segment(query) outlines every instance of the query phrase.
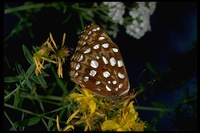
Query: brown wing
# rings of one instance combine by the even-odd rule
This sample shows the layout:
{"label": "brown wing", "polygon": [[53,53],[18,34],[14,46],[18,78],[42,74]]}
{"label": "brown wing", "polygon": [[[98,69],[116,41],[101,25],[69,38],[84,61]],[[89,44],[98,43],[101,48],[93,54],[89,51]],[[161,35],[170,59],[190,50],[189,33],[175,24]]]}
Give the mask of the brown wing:
{"label": "brown wing", "polygon": [[130,87],[128,77],[121,54],[116,44],[112,42],[110,38],[97,24],[92,24],[86,28],[83,32],[81,36],[74,54],[71,59],[71,70],[70,74],[71,80],[83,87],[84,87],[99,96],[106,97],[111,97],[120,96],[128,92]]}

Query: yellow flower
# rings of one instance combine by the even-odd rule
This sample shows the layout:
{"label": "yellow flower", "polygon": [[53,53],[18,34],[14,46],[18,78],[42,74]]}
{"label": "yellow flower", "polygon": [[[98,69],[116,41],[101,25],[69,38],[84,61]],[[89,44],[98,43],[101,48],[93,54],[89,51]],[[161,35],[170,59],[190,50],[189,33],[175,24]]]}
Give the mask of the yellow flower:
{"label": "yellow flower", "polygon": [[72,104],[78,106],[73,109],[75,109],[73,113],[68,119],[66,123],[68,125],[76,125],[83,126],[84,124],[84,131],[98,131],[96,130],[103,131],[144,131],[145,126],[144,122],[140,122],[138,116],[138,112],[136,112],[134,108],[132,99],[137,95],[130,96],[124,99],[123,102],[117,102],[115,103],[110,99],[94,96],[91,92],[84,88],[77,88],[79,89],[81,93],[78,93],[74,92],[70,94],[69,95],[66,99],[67,100],[72,100],[79,104]]}
{"label": "yellow flower", "polygon": [[65,58],[68,56],[72,49],[70,49],[64,46],[66,36],[65,32],[63,35],[62,44],[60,49],[58,49],[56,44],[51,33],[50,34],[50,42],[48,43],[49,45],[52,41],[54,48],[50,45],[51,49],[51,50],[55,53],[51,55],[51,58],[55,59],[58,65],[58,67],[57,72],[59,77],[63,78],[62,67],[62,66],[65,62]]}
{"label": "yellow flower", "polygon": [[39,72],[41,75],[41,69],[44,69],[44,66],[43,65],[45,60],[49,60],[47,59],[50,52],[50,50],[46,45],[46,43],[45,43],[34,53],[33,58],[34,61],[36,66],[35,72],[38,76]]}
{"label": "yellow flower", "polygon": [[91,130],[93,130],[92,129],[96,123],[95,122],[95,118],[100,117],[102,117],[101,114],[99,114],[95,112],[97,108],[96,101],[97,101],[95,97],[94,97],[92,93],[90,93],[87,89],[83,88],[81,88],[81,93],[73,93],[69,94],[69,96],[65,99],[68,100],[73,100],[77,102],[78,104],[78,109],[74,111],[74,112],[68,119],[66,123],[67,124],[69,124],[72,120],[76,118],[77,121],[74,122],[74,125],[79,125],[84,124],[85,126],[85,127],[84,131]]}
{"label": "yellow flower", "polygon": [[69,125],[67,126],[63,129],[60,128],[59,121],[59,117],[57,115],[56,119],[56,123],[58,131],[69,131],[74,130],[74,126],[73,125]]}
{"label": "yellow flower", "polygon": [[58,66],[57,72],[59,77],[63,78],[63,75],[62,70],[63,72],[62,66],[65,62],[65,59],[69,54],[71,50],[71,49],[68,48],[64,46],[65,38],[66,38],[66,34],[64,32],[63,36],[61,48],[59,50],[55,42],[51,33],[50,33],[49,37],[42,45],[34,54],[33,59],[35,63],[36,67],[35,73],[37,74],[42,73],[41,70],[42,69],[44,69],[44,61],[47,61],[51,63],[57,64]]}
{"label": "yellow flower", "polygon": [[129,103],[128,106],[123,106],[123,108],[119,110],[119,112],[115,115],[109,120],[104,121],[102,125],[101,126],[102,130],[105,131],[144,131],[145,126],[144,123],[145,122],[138,122],[138,112],[136,112],[133,105],[133,101]]}
{"label": "yellow flower", "polygon": [[84,111],[88,110],[88,106],[90,110],[90,114],[94,113],[96,108],[95,98],[94,98],[93,94],[90,93],[87,89],[83,88],[81,89],[83,93],[82,94],[78,93],[74,93],[70,94],[68,98],[72,100],[76,101],[80,104],[80,108],[82,111],[86,110]]}

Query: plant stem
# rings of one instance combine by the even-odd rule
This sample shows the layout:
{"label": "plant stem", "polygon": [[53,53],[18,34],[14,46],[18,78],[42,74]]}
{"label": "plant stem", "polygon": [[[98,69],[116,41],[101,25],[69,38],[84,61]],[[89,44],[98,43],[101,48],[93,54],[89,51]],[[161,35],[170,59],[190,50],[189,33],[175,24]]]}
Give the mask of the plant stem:
{"label": "plant stem", "polygon": [[54,2],[56,3],[46,4],[47,3],[37,4],[25,5],[12,8],[9,8],[4,10],[4,14],[6,14],[16,12],[22,11],[34,8],[38,8],[49,7],[56,7],[60,4],[57,2],[58,3]]}

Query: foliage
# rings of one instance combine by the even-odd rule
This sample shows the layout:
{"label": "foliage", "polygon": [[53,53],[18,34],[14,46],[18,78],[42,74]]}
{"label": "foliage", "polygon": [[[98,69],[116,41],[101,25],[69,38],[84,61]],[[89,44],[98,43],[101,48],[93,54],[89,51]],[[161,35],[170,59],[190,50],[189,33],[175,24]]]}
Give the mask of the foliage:
{"label": "foliage", "polygon": [[[68,52],[63,42],[55,46],[51,38],[51,41],[47,40],[50,44],[43,47],[39,47],[34,44],[20,44],[19,49],[22,49],[22,56],[20,60],[15,60],[16,51],[12,52],[14,45],[18,45],[15,40],[20,40],[25,35],[35,40],[36,35],[33,28],[34,24],[38,21],[36,16],[43,13],[47,9],[53,10],[64,16],[61,24],[67,24],[74,18],[78,19],[79,24],[75,32],[76,34],[80,34],[81,29],[85,27],[87,22],[98,22],[106,31],[110,35],[116,38],[120,26],[122,26],[127,30],[126,33],[134,38],[139,39],[143,36],[145,32],[150,31],[150,26],[149,21],[144,21],[145,23],[141,20],[149,20],[150,15],[152,15],[155,9],[154,5],[146,3],[121,3],[124,7],[116,10],[123,10],[132,12],[130,13],[126,13],[122,16],[118,16],[119,19],[114,19],[108,15],[112,7],[116,7],[116,3],[112,6],[107,3],[100,3],[96,2],[92,3],[58,2],[41,3],[37,2],[4,2],[4,16],[8,18],[9,14],[17,20],[15,26],[11,25],[10,30],[5,29],[4,38],[4,79],[3,90],[4,88],[4,131],[28,131],[32,130],[49,131],[57,131],[56,118],[59,117],[59,123],[65,127],[67,119],[77,110],[77,103],[70,101],[65,102],[65,97],[69,95],[70,91],[75,91],[74,87],[69,79],[69,72],[64,67],[64,63],[68,63]],[[197,118],[197,99],[196,92],[191,94],[188,92],[183,94],[183,96],[180,102],[176,104],[167,106],[161,102],[155,101],[151,101],[152,107],[143,106],[139,106],[138,110],[157,112],[155,116],[151,120],[146,122],[146,131],[156,131],[157,124],[163,115],[170,112],[171,120],[175,129],[179,131],[185,130],[187,131],[196,130],[197,126],[193,124]],[[154,67],[150,63],[146,63],[147,70],[152,74],[156,82],[154,85],[159,86],[175,75],[165,75],[166,73]],[[147,101],[152,92],[149,92],[146,85],[140,85],[138,95],[142,95],[143,99]],[[135,29],[130,24],[137,26],[142,23],[141,33],[136,35],[131,31]],[[139,9],[140,6],[149,12],[148,16],[138,18],[144,15]],[[165,88],[174,88],[171,84],[167,82]],[[178,85],[181,86],[183,82],[187,80],[186,78],[182,78]],[[180,121],[184,121],[189,119],[191,123],[186,122],[184,126]],[[134,11],[139,12],[139,16],[134,16]],[[41,57],[41,48],[46,50]],[[38,63],[43,67],[39,68],[37,63]],[[3,25],[7,25],[7,20]],[[32,58],[36,56],[41,58]],[[137,33],[138,28],[134,33]],[[138,10],[131,10],[135,8]],[[43,43],[44,41],[36,43]],[[47,39],[45,37],[41,39]],[[35,56],[34,53],[38,53]],[[35,45],[31,47],[30,45]]]}

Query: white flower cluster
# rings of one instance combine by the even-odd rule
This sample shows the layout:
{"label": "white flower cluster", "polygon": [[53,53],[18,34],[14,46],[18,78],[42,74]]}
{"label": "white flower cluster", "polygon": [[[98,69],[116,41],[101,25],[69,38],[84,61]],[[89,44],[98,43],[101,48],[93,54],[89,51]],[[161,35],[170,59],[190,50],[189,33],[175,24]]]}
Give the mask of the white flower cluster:
{"label": "white flower cluster", "polygon": [[109,11],[108,15],[111,19],[112,17],[112,20],[116,23],[118,23],[122,25],[124,21],[123,16],[125,12],[125,7],[123,3],[121,2],[103,2],[103,4],[107,5],[109,7]]}
{"label": "white flower cluster", "polygon": [[129,15],[132,17],[132,23],[126,26],[126,33],[134,37],[135,38],[140,39],[146,32],[151,30],[150,21],[150,15],[152,15],[155,10],[156,6],[156,2],[148,2],[148,4],[147,4],[144,2],[135,2],[138,4],[138,8],[134,7],[129,11]]}
{"label": "white flower cluster", "polygon": [[158,2],[135,2],[134,4],[135,6],[129,9],[128,7],[129,13],[130,16],[126,16],[124,19],[123,15],[125,14],[125,7],[124,3],[120,2],[103,2],[103,4],[109,7],[109,10],[108,15],[113,21],[116,24],[124,25],[126,29],[126,33],[135,38],[140,39],[146,32],[151,30],[150,21],[150,17],[154,12],[156,7],[156,3]]}

